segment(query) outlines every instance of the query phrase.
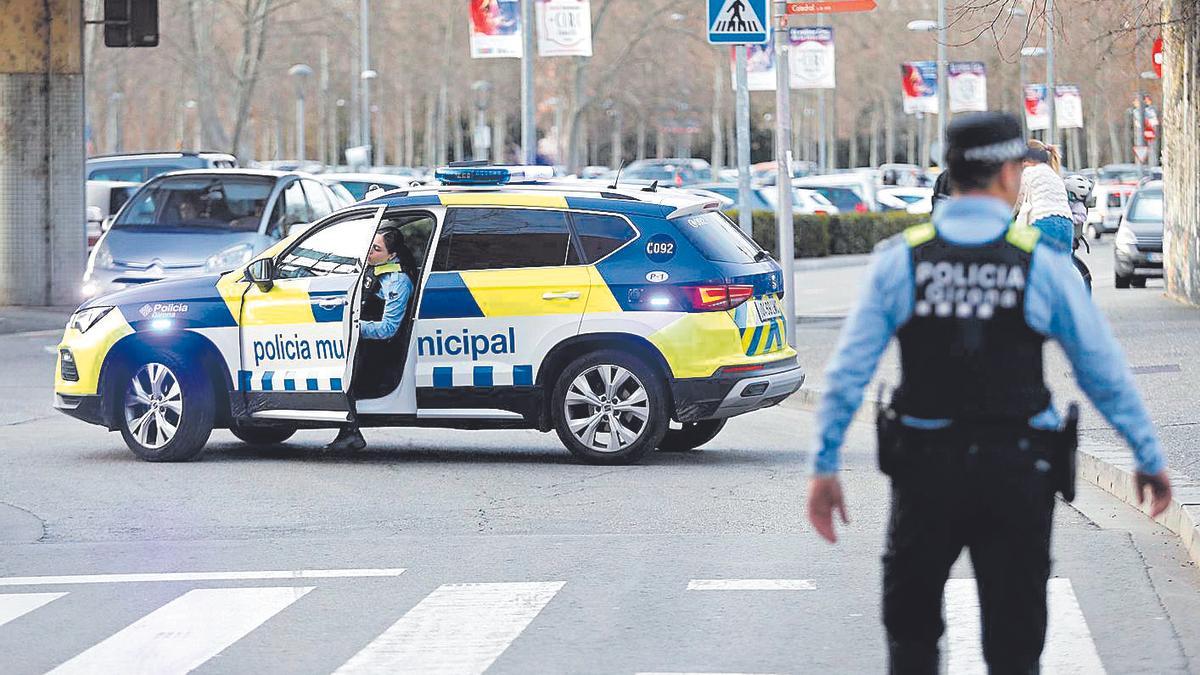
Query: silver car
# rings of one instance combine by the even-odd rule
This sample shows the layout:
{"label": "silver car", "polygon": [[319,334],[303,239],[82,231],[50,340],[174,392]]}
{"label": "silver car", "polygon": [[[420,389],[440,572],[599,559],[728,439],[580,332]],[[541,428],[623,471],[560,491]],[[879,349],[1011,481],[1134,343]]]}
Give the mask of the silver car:
{"label": "silver car", "polygon": [[216,272],[234,269],[288,234],[293,228],[321,219],[341,206],[341,202],[325,184],[308,174],[245,169],[179,171],[160,175],[141,187],[110,222],[89,258],[82,291],[85,298],[160,279]]}

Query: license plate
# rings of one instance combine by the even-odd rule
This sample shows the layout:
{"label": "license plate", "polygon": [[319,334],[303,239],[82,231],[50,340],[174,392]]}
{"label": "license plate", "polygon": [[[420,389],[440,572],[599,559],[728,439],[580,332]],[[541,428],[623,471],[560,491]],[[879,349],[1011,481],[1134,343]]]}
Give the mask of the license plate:
{"label": "license plate", "polygon": [[773,298],[766,298],[754,301],[760,322],[764,322],[782,317],[782,311],[777,300]]}
{"label": "license plate", "polygon": [[1163,253],[1152,252],[1147,254],[1146,258],[1148,262],[1153,262],[1155,263],[1162,262],[1163,258]]}

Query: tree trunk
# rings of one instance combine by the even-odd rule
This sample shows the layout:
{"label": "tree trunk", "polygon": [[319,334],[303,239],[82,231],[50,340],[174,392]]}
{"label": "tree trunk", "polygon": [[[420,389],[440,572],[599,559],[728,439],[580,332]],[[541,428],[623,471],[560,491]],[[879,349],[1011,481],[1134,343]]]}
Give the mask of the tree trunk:
{"label": "tree trunk", "polygon": [[409,95],[404,96],[403,124],[404,132],[403,165],[409,167],[414,166],[415,160],[415,134],[413,114],[413,97]]}
{"label": "tree trunk", "polygon": [[431,91],[426,97],[425,116],[425,127],[423,137],[424,164],[429,167],[437,167],[438,159],[436,132],[436,117],[437,95]]}
{"label": "tree trunk", "polygon": [[506,160],[507,128],[507,110],[501,106],[497,106],[495,110],[492,137],[492,151],[493,161],[497,164],[504,164],[508,161]]}
{"label": "tree trunk", "polygon": [[1172,21],[1163,29],[1164,53],[1169,55],[1163,70],[1163,98],[1165,102],[1162,121],[1164,192],[1164,272],[1168,295],[1178,301],[1200,306],[1200,14],[1194,0],[1167,0],[1163,14]]}
{"label": "tree trunk", "polygon": [[885,104],[884,113],[884,158],[887,163],[895,163],[896,134],[895,111],[893,104],[890,101]]}
{"label": "tree trunk", "polygon": [[448,145],[448,84],[444,81],[440,88],[437,100],[436,119],[437,128],[436,133],[436,161],[435,166],[443,166],[447,163]]}
{"label": "tree trunk", "polygon": [[463,136],[462,111],[459,101],[456,97],[451,105],[450,124],[450,129],[453,136],[452,141],[454,156],[454,161],[460,161],[466,159]]}
{"label": "tree trunk", "polygon": [[872,110],[871,117],[870,144],[868,164],[874,168],[880,166],[879,148],[880,124],[880,119],[881,115],[880,106],[887,103],[877,101]]}
{"label": "tree trunk", "polygon": [[[848,161],[847,168],[854,168],[859,166],[858,156],[859,146],[859,134],[857,128],[852,128],[850,132],[848,154]],[[862,119],[862,113],[860,110],[855,119]]]}
{"label": "tree trunk", "polygon": [[666,135],[660,127],[656,127],[655,138],[655,143],[656,159],[662,159],[666,157],[666,148],[667,140]]}
{"label": "tree trunk", "polygon": [[642,160],[646,158],[647,136],[646,121],[640,114],[636,124],[636,160]]}
{"label": "tree trunk", "polygon": [[722,112],[724,105],[724,71],[722,59],[717,59],[714,66],[713,87],[713,97],[711,121],[712,145],[711,143],[710,163],[715,175],[724,164],[724,136],[722,126]]}

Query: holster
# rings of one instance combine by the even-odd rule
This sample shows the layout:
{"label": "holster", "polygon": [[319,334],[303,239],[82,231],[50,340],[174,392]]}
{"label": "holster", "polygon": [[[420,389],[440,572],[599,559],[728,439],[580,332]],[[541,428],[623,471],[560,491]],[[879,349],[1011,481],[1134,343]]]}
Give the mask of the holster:
{"label": "holster", "polygon": [[1065,501],[1070,502],[1075,498],[1075,493],[1077,473],[1077,459],[1079,408],[1078,403],[1070,403],[1061,428],[1058,433],[1058,440],[1054,448],[1054,456],[1051,462],[1055,487],[1057,491]]}
{"label": "holster", "polygon": [[880,471],[886,475],[893,476],[896,468],[904,461],[903,435],[898,414],[890,402],[885,405],[882,401],[882,389],[876,412],[877,455]]}

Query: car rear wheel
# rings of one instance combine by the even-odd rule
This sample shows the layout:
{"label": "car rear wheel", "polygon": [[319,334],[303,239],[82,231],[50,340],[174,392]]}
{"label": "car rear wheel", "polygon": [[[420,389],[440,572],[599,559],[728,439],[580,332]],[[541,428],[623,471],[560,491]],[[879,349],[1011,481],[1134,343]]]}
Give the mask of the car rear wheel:
{"label": "car rear wheel", "polygon": [[121,390],[122,404],[119,427],[126,444],[135,455],[145,461],[164,462],[191,461],[201,454],[213,428],[215,405],[211,381],[202,370],[186,367],[183,357],[169,350],[164,350],[151,356],[147,361],[128,370]]}
{"label": "car rear wheel", "polygon": [[1135,288],[1145,288],[1147,284],[1147,277],[1135,277],[1130,280],[1130,285]]}
{"label": "car rear wheel", "polygon": [[681,423],[680,428],[669,427],[658,447],[660,451],[676,452],[689,451],[699,447],[712,440],[723,429],[727,420],[723,418],[687,423]]}
{"label": "car rear wheel", "polygon": [[635,356],[613,350],[603,350],[577,358],[560,375],[552,396],[552,412],[556,430],[562,442],[577,458],[592,464],[634,464],[660,443],[669,423],[666,386],[659,372]]}
{"label": "car rear wheel", "polygon": [[258,426],[235,424],[230,426],[230,432],[236,437],[247,444],[263,446],[280,444],[286,441],[296,433],[297,428],[289,425],[275,426]]}
{"label": "car rear wheel", "polygon": [[1088,233],[1094,240],[1098,240],[1102,238],[1102,233],[1100,229],[1094,224],[1088,224],[1087,227]]}
{"label": "car rear wheel", "polygon": [[1120,289],[1126,289],[1130,287],[1131,277],[1119,275],[1115,275],[1115,288]]}

